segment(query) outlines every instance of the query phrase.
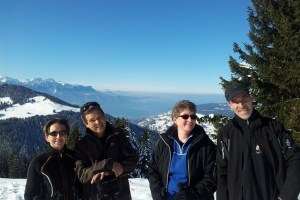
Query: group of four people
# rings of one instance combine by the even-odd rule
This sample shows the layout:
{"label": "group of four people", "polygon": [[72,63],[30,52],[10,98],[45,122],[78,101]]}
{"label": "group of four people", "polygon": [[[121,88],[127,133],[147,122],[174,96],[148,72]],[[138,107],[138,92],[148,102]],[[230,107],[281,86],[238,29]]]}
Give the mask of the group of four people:
{"label": "group of four people", "polygon": [[[226,89],[225,96],[229,106],[235,113],[233,119],[220,130],[217,137],[217,146],[212,141],[201,126],[197,125],[196,105],[188,100],[184,100],[177,103],[172,110],[172,118],[173,124],[160,138],[147,166],[149,171],[148,177],[152,198],[156,200],[209,200],[214,199],[214,193],[217,189],[217,200],[296,200],[300,191],[300,151],[291,137],[280,122],[260,115],[253,107],[253,100],[248,88],[240,84],[236,84]],[[80,112],[82,120],[86,127],[86,135],[75,145],[75,154],[66,148],[66,143],[70,127],[65,119],[53,119],[46,123],[43,130],[45,139],[50,145],[46,151],[33,159],[28,169],[28,173],[24,196],[25,200],[38,199],[59,199],[108,200],[131,200],[128,174],[134,170],[138,161],[138,156],[136,151],[131,145],[128,139],[122,131],[114,127],[106,120],[104,112],[97,102],[88,102],[81,107]]]}

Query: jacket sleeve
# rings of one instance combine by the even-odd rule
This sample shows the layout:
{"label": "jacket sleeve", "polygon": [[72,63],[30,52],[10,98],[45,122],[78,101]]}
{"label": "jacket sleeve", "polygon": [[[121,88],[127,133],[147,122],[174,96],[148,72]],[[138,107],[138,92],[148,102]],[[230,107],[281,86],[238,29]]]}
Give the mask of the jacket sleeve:
{"label": "jacket sleeve", "polygon": [[41,178],[41,174],[40,174],[38,169],[37,162],[36,163],[33,159],[29,166],[27,174],[27,178],[25,187],[24,200],[32,200],[38,197],[41,193],[41,182],[42,182]]}
{"label": "jacket sleeve", "polygon": [[198,197],[197,198],[197,199],[202,200],[210,199],[213,195],[216,190],[216,147],[213,143],[212,141],[206,142],[211,144],[206,147],[208,152],[206,158],[206,163],[204,167],[204,174],[203,179],[196,184],[194,188],[190,188],[197,192]]}
{"label": "jacket sleeve", "polygon": [[128,173],[133,172],[136,167],[138,161],[138,157],[137,152],[132,146],[129,140],[125,135],[126,134],[121,134],[122,139],[121,146],[122,151],[124,159],[123,160],[120,164],[122,165],[123,169],[123,174],[124,174]]}
{"label": "jacket sleeve", "polygon": [[99,172],[104,171],[109,171],[111,170],[113,165],[113,161],[110,159],[105,159],[100,161],[94,160],[96,161],[86,160],[90,158],[89,157],[86,153],[86,149],[87,149],[84,145],[80,144],[75,146],[75,153],[77,161],[76,160],[75,166],[75,170],[77,177],[81,183],[88,183],[92,179],[93,175]]}
{"label": "jacket sleeve", "polygon": [[217,172],[217,200],[228,200],[228,194],[227,187],[228,189],[227,180],[227,176],[228,170],[227,172],[228,152],[228,142],[227,144],[225,140],[224,142],[222,135],[223,135],[222,130],[218,133],[217,140],[217,150],[216,154]]}
{"label": "jacket sleeve", "polygon": [[282,124],[278,123],[276,129],[276,130],[280,130],[279,138],[280,144],[281,145],[284,158],[287,164],[286,178],[285,180],[279,196],[283,199],[286,200],[294,200],[298,197],[300,190],[300,150],[297,146],[292,137],[284,128]]}
{"label": "jacket sleeve", "polygon": [[153,153],[150,161],[148,164],[148,180],[150,185],[150,189],[153,200],[163,200],[167,198],[165,197],[162,196],[165,195],[166,195],[166,190],[164,187],[162,180],[163,177],[161,177],[158,166],[159,158],[161,155],[161,154],[159,150],[159,142]]}

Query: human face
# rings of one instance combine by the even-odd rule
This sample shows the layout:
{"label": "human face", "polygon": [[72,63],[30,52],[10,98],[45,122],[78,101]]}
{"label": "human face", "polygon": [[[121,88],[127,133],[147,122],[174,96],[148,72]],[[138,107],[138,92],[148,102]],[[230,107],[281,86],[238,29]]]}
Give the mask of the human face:
{"label": "human face", "polygon": [[97,109],[95,109],[89,112],[85,115],[86,122],[85,123],[86,127],[90,129],[97,137],[101,138],[103,135],[105,131],[106,125],[106,120],[102,113]]}
{"label": "human face", "polygon": [[229,107],[233,110],[236,115],[245,120],[248,120],[252,114],[253,110],[253,99],[250,95],[246,94],[236,94],[228,103]]}
{"label": "human face", "polygon": [[189,135],[193,128],[195,127],[196,123],[196,119],[193,119],[190,117],[187,119],[185,119],[182,117],[179,116],[187,115],[191,116],[195,114],[194,112],[188,109],[184,109],[178,116],[173,118],[174,125],[175,123],[178,129],[178,134],[185,135]]}
{"label": "human face", "polygon": [[46,134],[45,137],[46,141],[50,144],[51,147],[58,150],[62,150],[64,146],[66,143],[68,137],[67,134],[65,126],[61,124],[55,123],[49,127],[49,134]]}

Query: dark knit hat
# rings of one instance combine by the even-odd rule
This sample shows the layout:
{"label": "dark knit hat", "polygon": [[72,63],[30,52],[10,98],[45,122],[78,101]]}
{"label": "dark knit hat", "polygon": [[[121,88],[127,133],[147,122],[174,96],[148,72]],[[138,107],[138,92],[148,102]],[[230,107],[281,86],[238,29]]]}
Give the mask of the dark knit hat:
{"label": "dark knit hat", "polygon": [[246,86],[240,83],[235,83],[228,87],[225,91],[225,97],[228,102],[236,95],[239,94],[249,94],[249,88]]}

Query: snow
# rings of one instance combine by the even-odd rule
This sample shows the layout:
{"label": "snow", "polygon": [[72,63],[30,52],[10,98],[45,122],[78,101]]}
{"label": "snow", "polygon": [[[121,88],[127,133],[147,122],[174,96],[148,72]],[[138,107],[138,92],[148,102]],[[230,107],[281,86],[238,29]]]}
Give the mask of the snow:
{"label": "snow", "polygon": [[[24,193],[26,181],[26,179],[14,179],[0,178],[0,200],[24,200]],[[132,200],[151,200],[152,198],[149,186],[149,183],[147,179],[139,178],[131,178],[130,180],[129,178],[130,187],[132,198]],[[300,194],[299,192],[298,200],[300,200]],[[214,195],[216,200],[216,192]]]}
{"label": "snow", "polygon": [[[68,110],[76,112],[79,112],[79,108],[72,107],[63,105],[56,103],[55,103],[49,99],[43,96],[36,96],[36,97],[28,99],[28,103],[22,104],[24,105],[17,104],[13,104],[12,106],[2,110],[0,110],[0,119],[6,119],[15,117],[18,118],[24,118],[33,116],[38,115],[52,115],[58,112],[60,112],[64,110]],[[10,100],[9,98],[2,98],[1,97],[0,102],[2,101],[6,102]]]}
{"label": "snow", "polygon": [[[26,179],[12,179],[0,178],[0,200],[24,200],[24,193],[26,181]],[[129,180],[131,190],[132,200],[148,200],[152,199],[149,186],[149,183],[147,179],[137,178],[133,178]]]}

